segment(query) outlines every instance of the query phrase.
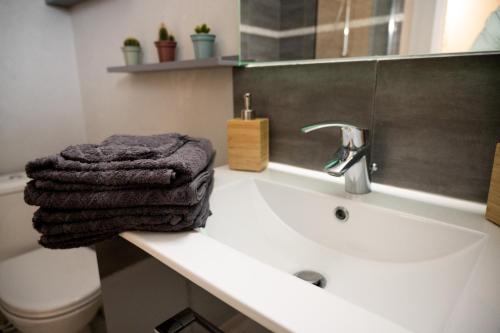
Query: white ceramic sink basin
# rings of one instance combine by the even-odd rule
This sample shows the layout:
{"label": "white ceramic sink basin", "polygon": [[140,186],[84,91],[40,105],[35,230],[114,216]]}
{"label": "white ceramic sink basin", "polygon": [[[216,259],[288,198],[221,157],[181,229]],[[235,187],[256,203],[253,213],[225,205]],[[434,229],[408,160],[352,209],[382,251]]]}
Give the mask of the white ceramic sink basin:
{"label": "white ceramic sink basin", "polygon": [[[186,233],[164,233],[126,232],[122,236],[209,292],[274,332],[414,333],[498,333],[500,328],[500,229],[484,219],[485,205],[420,192],[373,184],[373,193],[357,196],[347,195],[340,180],[320,172],[273,163],[262,173],[237,172],[221,166],[215,170],[215,188],[210,200],[212,212],[205,229]],[[293,274],[303,270],[315,271],[326,277],[326,287],[321,289],[297,278]],[[334,216],[334,209],[339,206],[346,208],[350,216],[344,224]]]}
{"label": "white ceramic sink basin", "polygon": [[[271,214],[265,218],[271,220],[277,217],[282,222],[310,240],[329,248],[340,252],[361,258],[380,261],[409,262],[435,259],[464,250],[483,238],[484,234],[416,216],[360,203],[352,200],[341,198],[332,198],[331,196],[260,180],[248,180],[227,189],[228,192],[236,191],[257,197],[248,200],[255,202],[259,202],[264,206],[257,208]],[[336,207],[341,207],[349,212],[347,221],[336,218],[334,213]]]}
{"label": "white ceramic sink basin", "polygon": [[[431,219],[362,202],[363,197],[348,197],[342,192],[323,193],[304,186],[293,186],[274,178],[266,179],[249,178],[230,183],[215,190],[211,205],[214,213],[203,233],[265,263],[290,274],[303,270],[317,271],[326,277],[327,283],[325,290],[416,332],[441,332],[470,274],[486,238],[483,233]],[[335,217],[334,210],[338,205],[348,209],[349,219],[343,223]]]}

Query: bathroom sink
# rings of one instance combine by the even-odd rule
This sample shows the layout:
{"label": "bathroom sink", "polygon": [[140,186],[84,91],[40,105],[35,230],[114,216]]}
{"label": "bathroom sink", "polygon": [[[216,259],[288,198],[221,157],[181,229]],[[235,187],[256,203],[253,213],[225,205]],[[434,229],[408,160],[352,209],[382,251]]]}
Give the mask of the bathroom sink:
{"label": "bathroom sink", "polygon": [[[308,249],[311,245],[323,251],[332,250],[338,254],[344,254],[363,259],[385,262],[404,263],[437,259],[465,250],[484,238],[484,234],[478,232],[423,218],[350,200],[296,188],[269,181],[256,179],[241,181],[227,186],[219,190],[212,203],[214,214],[205,231],[210,236],[235,245],[243,251],[247,251],[245,243],[250,242],[248,251],[257,246],[268,246],[275,247],[280,240],[279,250],[289,253],[301,245]],[[343,220],[335,216],[336,207],[349,215]]]}
{"label": "bathroom sink", "polygon": [[[492,329],[483,332],[497,332],[495,312],[489,309],[500,308],[499,266],[500,229],[484,220],[485,205],[372,183],[372,192],[364,195],[346,194],[342,181],[320,172],[271,163],[267,170],[261,173],[239,172],[220,167],[216,169],[214,190],[210,202],[212,214],[204,228],[194,232],[173,234],[137,232],[122,233],[123,237],[230,305],[274,332],[391,332],[442,333],[469,332],[468,328],[487,317]],[[320,276],[320,288],[295,276],[298,272],[303,279],[313,280]]]}
{"label": "bathroom sink", "polygon": [[[337,184],[330,184],[331,191],[318,190],[308,184],[295,181],[299,186],[273,175],[269,177],[249,177],[220,186],[215,191],[210,205],[213,213],[202,233],[277,269],[292,274],[304,270],[316,271],[326,278],[325,292],[332,293],[415,332],[442,332],[446,320],[450,315],[456,301],[464,287],[487,237],[483,233],[441,221],[363,202],[365,196],[350,196],[345,194],[342,187]],[[322,189],[329,188],[323,184]]]}

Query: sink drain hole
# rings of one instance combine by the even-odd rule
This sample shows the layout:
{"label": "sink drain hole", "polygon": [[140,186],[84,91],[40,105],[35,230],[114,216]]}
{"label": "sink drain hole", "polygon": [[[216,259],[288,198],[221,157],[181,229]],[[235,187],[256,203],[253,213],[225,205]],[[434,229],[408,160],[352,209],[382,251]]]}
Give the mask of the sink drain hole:
{"label": "sink drain hole", "polygon": [[341,222],[347,222],[348,218],[349,218],[349,214],[346,208],[339,206],[334,209],[334,214],[338,221],[339,220]]}
{"label": "sink drain hole", "polygon": [[309,271],[305,270],[306,271],[301,271],[294,274],[297,277],[303,280],[321,288],[325,288],[327,282],[324,276],[319,273],[313,271]]}

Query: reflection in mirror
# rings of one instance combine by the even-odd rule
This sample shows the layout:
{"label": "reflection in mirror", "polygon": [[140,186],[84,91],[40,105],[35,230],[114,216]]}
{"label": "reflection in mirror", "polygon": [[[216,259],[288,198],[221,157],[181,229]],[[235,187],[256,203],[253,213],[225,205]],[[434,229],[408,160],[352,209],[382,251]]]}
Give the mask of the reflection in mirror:
{"label": "reflection in mirror", "polygon": [[268,61],[392,55],[421,55],[426,54],[500,50],[500,0],[240,0],[241,16],[240,28],[241,40],[241,52],[240,57],[242,61]]}

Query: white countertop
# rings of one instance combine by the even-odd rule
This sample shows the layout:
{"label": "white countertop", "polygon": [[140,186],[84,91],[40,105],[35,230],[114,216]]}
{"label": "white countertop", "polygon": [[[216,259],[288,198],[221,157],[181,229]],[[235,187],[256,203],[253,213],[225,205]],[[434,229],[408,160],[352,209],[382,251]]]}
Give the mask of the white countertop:
{"label": "white countertop", "polygon": [[[410,331],[376,314],[370,312],[333,294],[303,282],[295,277],[238,251],[198,231],[182,233],[124,232],[121,236],[228,304],[272,331],[279,332],[408,332]],[[395,206],[406,212],[439,219],[446,222],[486,233],[489,239],[478,260],[477,265],[443,332],[500,332],[500,235],[500,228],[483,219],[484,205],[433,195],[374,184],[373,194],[368,197],[361,196],[353,199],[388,207]],[[298,174],[323,183],[327,181],[338,188],[339,181],[322,173],[271,163],[268,169],[261,173],[236,172],[224,167],[216,168],[214,196],[217,196],[218,189],[228,184],[247,178],[281,177],[285,182],[288,174]],[[404,198],[410,198],[427,204],[408,204]],[[435,209],[428,210],[428,202],[441,205]],[[461,211],[459,219],[456,212],[457,207]]]}

